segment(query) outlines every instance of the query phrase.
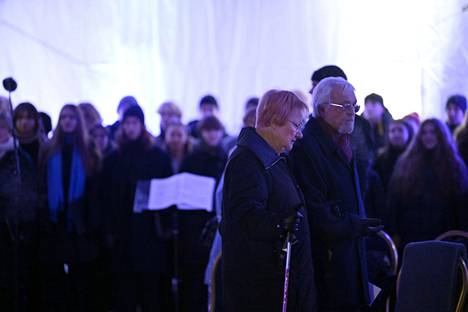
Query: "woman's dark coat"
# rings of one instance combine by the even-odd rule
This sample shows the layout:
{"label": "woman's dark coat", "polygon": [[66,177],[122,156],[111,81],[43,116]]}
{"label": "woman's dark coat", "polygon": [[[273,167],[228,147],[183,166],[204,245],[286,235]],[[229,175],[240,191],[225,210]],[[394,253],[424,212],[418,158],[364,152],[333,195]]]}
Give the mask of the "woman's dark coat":
{"label": "woman's dark coat", "polygon": [[254,128],[244,128],[239,137],[237,149],[233,152],[226,169],[225,174],[221,230],[223,254],[223,284],[224,306],[227,311],[281,311],[284,277],[285,257],[281,250],[284,237],[282,226],[285,218],[294,214],[297,209],[305,216],[296,235],[297,241],[292,247],[291,266],[288,299],[288,311],[315,311],[315,288],[313,278],[313,268],[310,247],[310,236],[301,193],[290,172],[285,158],[277,154],[256,132]]}

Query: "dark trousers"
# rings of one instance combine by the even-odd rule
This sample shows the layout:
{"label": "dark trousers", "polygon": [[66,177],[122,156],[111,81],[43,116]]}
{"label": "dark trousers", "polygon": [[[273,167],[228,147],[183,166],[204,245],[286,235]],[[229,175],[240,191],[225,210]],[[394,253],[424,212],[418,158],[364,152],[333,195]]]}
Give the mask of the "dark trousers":
{"label": "dark trousers", "polygon": [[172,311],[170,299],[169,282],[170,280],[163,275],[155,272],[147,273],[137,273],[127,272],[125,273],[114,273],[113,276],[114,284],[116,287],[117,293],[114,297],[116,300],[115,307],[117,312],[135,312],[137,306],[140,306],[142,312]]}
{"label": "dark trousers", "polygon": [[104,311],[99,297],[98,288],[100,284],[96,279],[98,270],[95,262],[90,263],[69,264],[67,269],[63,263],[57,264],[47,264],[43,265],[42,276],[42,311],[47,312],[93,312]]}
{"label": "dark trousers", "polygon": [[39,311],[40,293],[40,281],[39,276],[40,272],[37,259],[37,244],[35,240],[27,240],[17,239],[13,241],[3,224],[0,227],[0,311]]}

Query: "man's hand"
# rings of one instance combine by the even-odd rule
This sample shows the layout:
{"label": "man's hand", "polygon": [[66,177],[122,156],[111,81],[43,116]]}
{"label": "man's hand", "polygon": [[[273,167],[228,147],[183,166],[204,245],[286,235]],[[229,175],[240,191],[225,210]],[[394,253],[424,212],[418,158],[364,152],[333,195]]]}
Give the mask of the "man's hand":
{"label": "man's hand", "polygon": [[362,236],[372,236],[376,234],[380,231],[383,230],[384,226],[382,224],[382,220],[374,218],[363,218],[359,220],[359,224],[360,234]]}

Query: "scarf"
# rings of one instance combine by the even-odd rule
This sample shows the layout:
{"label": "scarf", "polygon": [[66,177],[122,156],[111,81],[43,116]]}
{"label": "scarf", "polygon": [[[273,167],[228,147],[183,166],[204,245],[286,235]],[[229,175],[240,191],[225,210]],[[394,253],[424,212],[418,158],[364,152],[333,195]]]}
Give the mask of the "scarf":
{"label": "scarf", "polygon": [[[62,171],[63,167],[62,162],[62,154],[60,150],[52,155],[48,161],[47,171],[48,193],[48,200],[50,216],[50,220],[54,223],[58,223],[58,215],[64,208],[64,200],[62,180]],[[75,146],[72,153],[71,171],[68,196],[67,201],[70,207],[78,200],[83,197],[85,188],[86,175],[81,156],[77,148]],[[68,209],[68,213],[67,217],[69,230],[72,223],[72,216],[71,209]]]}

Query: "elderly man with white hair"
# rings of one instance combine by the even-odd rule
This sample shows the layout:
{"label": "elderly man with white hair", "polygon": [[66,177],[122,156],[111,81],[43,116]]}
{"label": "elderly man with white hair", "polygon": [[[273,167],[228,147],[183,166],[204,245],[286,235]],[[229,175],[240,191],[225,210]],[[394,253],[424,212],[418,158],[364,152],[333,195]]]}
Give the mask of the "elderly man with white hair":
{"label": "elderly man with white hair", "polygon": [[290,155],[296,177],[305,197],[306,207],[311,233],[311,242],[317,291],[318,311],[362,311],[369,306],[369,293],[364,240],[365,236],[374,234],[382,229],[380,220],[366,218],[357,168],[351,145],[350,135],[354,128],[355,114],[359,110],[353,86],[342,77],[329,77],[320,81],[313,91],[312,96],[313,115],[305,126],[302,139],[297,142]]}

